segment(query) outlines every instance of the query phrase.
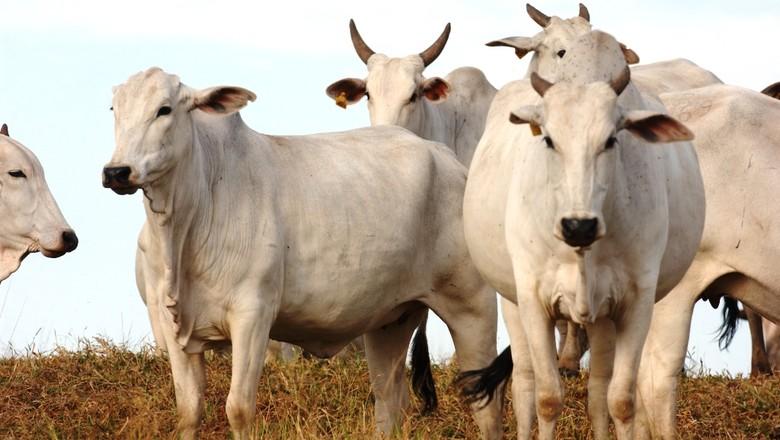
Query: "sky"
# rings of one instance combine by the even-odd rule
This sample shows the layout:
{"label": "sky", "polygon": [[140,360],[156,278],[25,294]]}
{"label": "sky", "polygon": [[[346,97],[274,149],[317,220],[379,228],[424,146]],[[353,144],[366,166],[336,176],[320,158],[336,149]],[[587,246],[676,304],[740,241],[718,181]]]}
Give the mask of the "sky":
{"label": "sky", "polygon": [[[536,34],[540,28],[526,15],[523,1],[357,1],[215,2],[199,0],[113,2],[96,0],[0,2],[0,122],[8,123],[11,135],[36,153],[44,167],[51,190],[80,241],[78,250],[54,261],[37,254],[27,258],[19,271],[0,285],[0,353],[50,350],[56,346],[75,347],[79,339],[100,336],[134,346],[152,342],[148,319],[134,282],[134,260],[137,235],[144,220],[141,195],[119,196],[101,186],[100,172],[114,150],[111,88],[139,71],[155,65],[180,76],[183,82],[195,88],[234,84],[254,91],[259,98],[241,113],[253,129],[267,134],[301,134],[344,130],[369,124],[364,102],[342,111],[323,93],[328,84],[345,77],[364,77],[367,71],[349,43],[348,20],[354,18],[365,40],[374,50],[396,57],[420,52],[434,41],[448,21],[452,23],[452,35],[440,58],[426,69],[426,76],[444,76],[455,68],[469,64],[482,69],[496,88],[525,74],[528,60],[517,60],[510,49],[485,47],[483,43],[507,36]],[[773,0],[691,2],[681,1],[600,1],[588,1],[593,26],[611,33],[638,53],[644,63],[684,57],[712,71],[724,82],[758,90],[780,79],[775,48],[780,38],[780,4]],[[743,323],[729,352],[719,352],[712,338],[721,316],[704,302],[696,307],[689,348],[693,360],[714,372],[745,373],[749,371],[749,333]],[[441,360],[453,353],[446,327],[438,321],[428,325],[433,356]],[[540,1],[533,4],[548,15],[571,16],[577,13],[576,1]],[[509,342],[502,328],[499,335],[500,348]]]}

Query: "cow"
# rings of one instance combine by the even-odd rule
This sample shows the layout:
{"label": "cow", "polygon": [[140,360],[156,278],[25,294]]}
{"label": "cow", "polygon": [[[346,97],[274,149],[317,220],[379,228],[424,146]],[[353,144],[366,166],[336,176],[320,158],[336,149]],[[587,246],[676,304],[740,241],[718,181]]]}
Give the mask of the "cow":
{"label": "cow", "polygon": [[0,201],[0,218],[0,282],[6,279],[18,270],[23,260],[31,253],[39,252],[48,258],[56,258],[76,249],[78,244],[78,238],[63,216],[46,182],[43,169],[33,152],[16,140],[10,137],[7,124],[0,126]]}
{"label": "cow", "polygon": [[428,48],[421,53],[398,58],[374,52],[365,42],[355,26],[354,20],[350,20],[350,32],[353,45],[360,59],[366,64],[368,71],[367,79],[345,78],[327,86],[326,93],[342,107],[359,102],[363,97],[367,98],[371,125],[398,125],[408,129],[422,138],[442,142],[453,150],[461,163],[468,168],[476,146],[484,130],[486,114],[496,91],[480,69],[472,67],[463,67],[453,70],[444,78],[437,77],[425,78],[422,73],[441,53],[448,39],[451,27],[448,23],[439,38]]}
{"label": "cow", "polygon": [[[568,45],[578,36],[585,34],[592,29],[590,13],[586,6],[580,3],[578,15],[567,19],[554,16],[548,16],[529,4],[525,5],[528,14],[543,30],[532,37],[508,37],[486,43],[491,47],[513,47],[518,58],[522,58],[529,53],[533,54],[526,76],[534,72],[544,77],[553,79],[557,77],[561,60],[566,57]],[[718,77],[711,72],[686,59],[676,59],[649,64],[632,66],[631,80],[641,92],[654,96],[661,93],[684,90],[722,83]],[[569,376],[577,375],[581,358],[587,347],[587,341],[582,326],[570,322],[557,324],[561,337],[559,351],[559,368],[562,374]],[[631,65],[639,63],[640,59],[638,54],[624,44],[619,43],[627,63]]]}
{"label": "cow", "polygon": [[[155,340],[168,351],[175,386],[180,434],[186,438],[196,437],[204,407],[205,350],[231,346],[233,368],[226,410],[234,438],[248,438],[253,430],[256,390],[269,337],[294,344],[320,357],[332,356],[356,336],[363,334],[374,395],[377,430],[388,436],[397,426],[409,399],[403,371],[409,339],[422,314],[430,308],[448,324],[462,369],[485,367],[495,355],[496,319],[495,293],[482,280],[470,260],[463,235],[462,202],[467,171],[444,145],[424,140],[400,127],[379,127],[304,136],[269,136],[251,130],[237,112],[256,96],[245,88],[221,86],[200,90],[185,86],[178,77],[155,67],[130,77],[113,91],[116,151],[103,170],[103,185],[122,195],[142,190],[147,219],[138,241],[137,281],[144,293]],[[474,406],[474,416],[485,438],[500,437],[500,407],[496,404],[488,407]]]}
{"label": "cow", "polygon": [[495,377],[513,371],[512,391],[519,438],[529,438],[536,405],[540,439],[551,439],[563,405],[562,386],[557,372],[554,329],[556,319],[568,319],[587,328],[592,354],[587,405],[596,438],[608,438],[608,419],[611,414],[618,439],[633,438],[636,374],[654,303],[672,289],[684,274],[696,252],[704,223],[704,190],[695,153],[689,141],[694,135],[654,100],[646,100],[630,82],[630,72],[619,43],[607,33],[593,31],[575,38],[561,63],[556,84],[533,72],[529,81],[512,82],[499,91],[490,110],[486,129],[470,167],[464,200],[464,224],[470,255],[483,277],[503,296],[502,308],[512,345],[487,369],[462,376],[470,399],[488,397],[502,382]]}

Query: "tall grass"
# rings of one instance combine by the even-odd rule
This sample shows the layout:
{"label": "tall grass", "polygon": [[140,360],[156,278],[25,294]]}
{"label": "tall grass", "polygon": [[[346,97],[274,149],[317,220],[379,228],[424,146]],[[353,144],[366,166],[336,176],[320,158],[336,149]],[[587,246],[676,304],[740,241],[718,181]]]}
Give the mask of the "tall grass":
{"label": "tall grass", "polygon": [[[58,350],[46,355],[31,353],[0,360],[0,435],[2,439],[175,438],[176,416],[169,362],[148,348],[132,351],[104,340],[83,343],[77,351]],[[329,361],[299,359],[288,364],[272,363],[266,367],[258,390],[256,426],[258,439],[368,439],[373,435],[373,406],[365,360],[357,358]],[[679,400],[678,423],[681,439],[780,439],[780,376],[751,379],[716,376],[698,376],[682,380]],[[452,385],[457,370],[452,364],[434,367],[441,407],[432,416],[422,417],[413,406],[399,434],[399,438],[426,439],[478,439],[478,431]],[[227,438],[229,430],[223,407],[230,383],[230,358],[212,354],[208,359],[205,419],[202,426],[202,438]],[[586,377],[566,379],[566,406],[558,426],[558,438],[591,439],[586,414]],[[516,438],[509,406],[504,418],[506,438]]]}

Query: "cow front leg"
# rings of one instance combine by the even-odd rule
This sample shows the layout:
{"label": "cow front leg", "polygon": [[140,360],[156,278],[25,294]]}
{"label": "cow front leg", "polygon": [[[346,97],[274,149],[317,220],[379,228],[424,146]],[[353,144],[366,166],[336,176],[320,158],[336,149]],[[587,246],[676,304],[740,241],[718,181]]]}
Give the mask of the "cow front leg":
{"label": "cow front leg", "polygon": [[653,303],[655,296],[655,283],[651,288],[639,289],[635,290],[633,301],[624,308],[624,313],[617,318],[615,323],[616,333],[613,375],[609,385],[607,396],[609,412],[615,425],[616,439],[634,440],[636,388],[639,363],[653,313]]}
{"label": "cow front leg", "polygon": [[256,396],[259,379],[264,365],[264,360],[269,340],[269,334],[273,319],[268,307],[261,307],[261,312],[255,309],[242,312],[231,312],[229,321],[232,347],[232,360],[231,383],[226,405],[226,411],[234,439],[238,440],[252,438],[252,434],[256,409]]}
{"label": "cow front leg", "polygon": [[204,393],[206,381],[204,353],[186,354],[176,341],[170,326],[166,325],[163,331],[168,351],[169,360],[171,367],[175,393],[178,419],[177,430],[180,438],[186,440],[198,438],[198,431],[204,409]]}
{"label": "cow front leg", "polygon": [[523,316],[518,309],[517,305],[502,297],[501,302],[502,313],[510,339],[513,363],[512,378],[512,386],[513,406],[517,424],[517,440],[530,440],[536,413],[535,408],[535,385],[534,372],[531,363],[526,335],[521,323]]}
{"label": "cow front leg", "polygon": [[409,406],[409,393],[405,378],[405,363],[408,348],[412,334],[427,313],[428,308],[422,307],[404,316],[397,321],[365,334],[364,341],[372,388],[375,399],[375,418],[378,431],[388,437],[392,435],[394,430],[399,426],[402,414]]}
{"label": "cow front leg", "polygon": [[591,355],[588,385],[588,413],[590,418],[595,440],[609,439],[609,416],[607,400],[608,389],[612,376],[615,351],[615,324],[609,319],[603,318],[586,327],[590,345]]}

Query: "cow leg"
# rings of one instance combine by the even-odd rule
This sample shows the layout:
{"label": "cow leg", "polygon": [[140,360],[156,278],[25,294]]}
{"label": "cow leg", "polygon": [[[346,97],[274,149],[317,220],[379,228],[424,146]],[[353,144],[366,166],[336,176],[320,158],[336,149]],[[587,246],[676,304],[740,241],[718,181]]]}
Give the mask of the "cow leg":
{"label": "cow leg", "polygon": [[388,437],[392,435],[394,430],[399,426],[401,417],[408,407],[410,398],[408,388],[405,379],[405,363],[408,348],[412,334],[427,313],[428,309],[423,307],[414,311],[398,320],[364,335],[364,341],[371,382],[375,400],[375,417],[378,431]]}
{"label": "cow leg", "polygon": [[169,325],[163,325],[163,330],[172,372],[176,401],[178,420],[177,430],[180,437],[185,440],[198,438],[198,431],[204,409],[204,393],[206,382],[204,353],[191,354],[185,353],[177,342]]}
{"label": "cow leg", "polygon": [[522,316],[518,308],[514,303],[502,298],[501,303],[502,313],[510,339],[513,360],[512,383],[513,406],[517,424],[517,440],[530,440],[535,414],[535,387],[534,372],[530,360],[530,356],[525,332],[521,324]]}
{"label": "cow leg", "polygon": [[764,374],[771,374],[771,369],[766,349],[762,323],[762,317],[754,311],[748,305],[743,304],[743,309],[748,321],[751,337],[752,354],[751,357],[751,376],[754,377]]}
{"label": "cow leg", "polygon": [[[580,361],[584,351],[581,343],[583,330],[580,326],[575,323],[569,321],[565,321],[566,331],[562,335],[558,364],[561,374],[568,377],[576,377],[579,373],[580,365]],[[563,336],[565,333],[565,339]]]}
{"label": "cow leg", "polygon": [[252,438],[252,433],[256,409],[256,393],[268,345],[270,328],[273,321],[273,317],[269,307],[261,307],[259,312],[255,307],[248,307],[246,311],[239,311],[231,313],[230,328],[232,347],[232,360],[231,383],[226,405],[226,411],[234,439],[238,440]]}
{"label": "cow leg", "polygon": [[591,347],[590,369],[588,383],[588,412],[591,421],[595,439],[609,439],[609,416],[607,400],[608,388],[612,377],[615,351],[615,325],[610,319],[599,319],[593,324],[587,326],[588,339]]}
{"label": "cow leg", "polygon": [[616,439],[634,439],[636,390],[638,370],[642,352],[653,314],[653,306],[656,288],[654,282],[651,289],[637,289],[634,293],[634,300],[615,324],[616,330],[613,376],[610,382],[607,396],[609,412],[615,425]]}

